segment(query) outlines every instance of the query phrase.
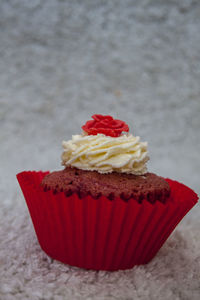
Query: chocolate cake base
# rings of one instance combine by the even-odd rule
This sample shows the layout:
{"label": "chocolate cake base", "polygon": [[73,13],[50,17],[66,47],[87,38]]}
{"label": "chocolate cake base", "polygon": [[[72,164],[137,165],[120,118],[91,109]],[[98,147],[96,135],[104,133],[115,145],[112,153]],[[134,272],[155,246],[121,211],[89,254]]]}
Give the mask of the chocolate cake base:
{"label": "chocolate cake base", "polygon": [[90,194],[93,198],[98,198],[103,195],[111,200],[117,197],[119,197],[126,201],[133,198],[139,202],[141,202],[145,199],[152,203],[156,201],[166,202],[166,201],[170,194],[170,188],[168,183],[163,178],[152,173],[147,173],[143,175],[136,175],[112,172],[108,174],[101,174],[95,171],[87,171],[69,167],[68,167],[60,171],[55,171],[45,176],[41,184],[44,188],[45,192],[50,189],[55,193],[63,191],[68,197],[74,193],[77,193],[81,197]]}

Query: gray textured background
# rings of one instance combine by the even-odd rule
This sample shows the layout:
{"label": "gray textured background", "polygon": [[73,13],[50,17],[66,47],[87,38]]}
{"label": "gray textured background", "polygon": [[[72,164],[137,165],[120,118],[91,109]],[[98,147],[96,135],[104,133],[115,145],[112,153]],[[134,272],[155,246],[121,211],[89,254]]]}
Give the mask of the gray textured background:
{"label": "gray textured background", "polygon": [[8,179],[8,185],[15,185],[15,173],[21,170],[34,169],[56,169],[60,168],[61,140],[71,138],[72,134],[79,133],[81,125],[94,113],[106,113],[127,121],[133,133],[148,141],[151,160],[149,164],[149,170],[181,181],[200,192],[199,181],[200,161],[199,157],[200,143],[200,33],[200,2],[190,0],[178,1],[140,1],[60,1],[56,0],[42,1],[37,0],[25,1],[0,1],[0,125],[1,131],[0,140],[1,144],[0,153],[3,175],[1,181]]}
{"label": "gray textured background", "polygon": [[[148,165],[150,171],[185,183],[199,193],[200,143],[200,1],[196,0],[154,0],[78,1],[50,0],[46,1],[34,0],[0,0],[0,7],[0,181],[2,225],[13,220],[26,212],[25,204],[16,182],[15,174],[23,170],[51,170],[60,168],[61,143],[63,139],[70,139],[72,134],[81,132],[80,127],[95,113],[110,114],[127,122],[130,126],[132,132],[149,142],[150,161]],[[188,216],[188,221],[197,222],[200,214],[198,205]],[[16,227],[16,223],[12,223],[11,230]]]}

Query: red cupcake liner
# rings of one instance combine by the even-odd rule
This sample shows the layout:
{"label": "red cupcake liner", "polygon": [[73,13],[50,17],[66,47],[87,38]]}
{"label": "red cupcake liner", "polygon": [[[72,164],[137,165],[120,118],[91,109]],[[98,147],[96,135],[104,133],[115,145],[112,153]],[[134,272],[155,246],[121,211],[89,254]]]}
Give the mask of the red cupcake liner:
{"label": "red cupcake liner", "polygon": [[146,264],[153,258],[177,225],[190,209],[196,204],[198,197],[192,190],[182,184],[166,178],[171,188],[171,195],[169,200],[164,204],[158,201],[152,204],[145,200],[141,204],[132,198],[126,202],[120,198],[110,200],[103,196],[97,199],[89,195],[81,198],[75,193],[67,198],[63,192],[55,194],[52,190],[44,191],[40,184],[43,177],[50,172],[25,171],[16,175],[25,198],[35,230],[37,237],[42,249],[51,257],[67,264],[87,269],[115,271],[114,270],[131,268],[135,265]]}

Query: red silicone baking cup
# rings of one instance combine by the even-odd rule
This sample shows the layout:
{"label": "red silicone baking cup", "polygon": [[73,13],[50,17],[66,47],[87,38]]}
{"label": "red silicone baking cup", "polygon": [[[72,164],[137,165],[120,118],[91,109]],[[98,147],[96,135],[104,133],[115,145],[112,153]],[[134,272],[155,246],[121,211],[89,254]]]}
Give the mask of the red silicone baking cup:
{"label": "red silicone baking cup", "polygon": [[196,203],[198,198],[194,191],[182,184],[172,180],[166,179],[170,186],[171,190],[171,195],[169,200],[164,204],[158,201],[152,204],[145,200],[141,204],[132,198],[127,202],[118,197],[111,201],[102,195],[98,200],[89,195],[81,198],[76,194],[66,197],[64,193],[60,192],[56,194],[52,191],[44,191],[40,184],[43,177],[50,172],[25,171],[16,175],[25,198],[30,213],[37,237],[42,249],[51,257],[67,264],[87,269],[102,270],[108,270],[112,271],[120,269],[128,269],[136,265],[148,263],[153,258],[180,221],[186,214]]}

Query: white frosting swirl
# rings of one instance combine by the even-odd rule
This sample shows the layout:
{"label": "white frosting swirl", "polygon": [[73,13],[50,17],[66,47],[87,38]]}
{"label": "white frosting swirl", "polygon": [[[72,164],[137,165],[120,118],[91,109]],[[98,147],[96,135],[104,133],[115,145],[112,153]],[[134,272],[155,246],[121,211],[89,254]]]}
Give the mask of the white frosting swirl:
{"label": "white frosting swirl", "polygon": [[85,170],[93,171],[97,171],[100,173],[110,173],[114,171],[121,173],[128,173],[137,175],[141,175],[147,172],[146,163],[149,159],[147,151],[147,142],[140,142],[140,137],[129,134],[125,135],[125,134],[118,137],[113,137],[107,136],[103,134],[98,134],[96,135],[73,135],[71,140],[67,141],[63,141],[62,145],[65,151],[62,154],[62,165],[66,166],[70,166]]}

